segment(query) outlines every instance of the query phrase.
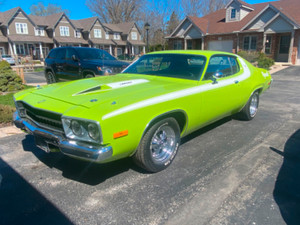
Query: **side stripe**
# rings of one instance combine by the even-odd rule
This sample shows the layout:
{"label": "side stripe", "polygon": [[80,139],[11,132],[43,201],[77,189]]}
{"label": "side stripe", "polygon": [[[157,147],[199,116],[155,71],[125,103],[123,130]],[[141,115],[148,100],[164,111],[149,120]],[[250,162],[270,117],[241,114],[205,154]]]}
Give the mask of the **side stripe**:
{"label": "side stripe", "polygon": [[239,59],[244,69],[244,73],[237,77],[222,81],[220,81],[216,84],[211,84],[213,83],[203,85],[174,92],[155,97],[135,103],[132,104],[119,109],[107,114],[102,117],[102,120],[104,120],[124,113],[132,111],[137,109],[146,107],[152,105],[157,104],[168,101],[173,100],[184,97],[189,96],[194,94],[198,94],[206,91],[214,89],[219,88],[233,84],[238,80],[240,82],[249,78],[250,76],[250,71],[244,60],[240,57]]}

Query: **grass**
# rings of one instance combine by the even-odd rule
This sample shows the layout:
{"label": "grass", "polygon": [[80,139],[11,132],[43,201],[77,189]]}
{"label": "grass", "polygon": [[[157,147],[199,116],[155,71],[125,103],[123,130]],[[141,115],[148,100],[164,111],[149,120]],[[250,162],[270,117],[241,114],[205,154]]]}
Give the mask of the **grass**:
{"label": "grass", "polygon": [[[6,93],[2,95],[0,95],[0,127],[5,126],[11,124],[12,120],[13,113],[15,110],[15,106],[13,98],[14,93]],[[34,88],[31,86],[25,86],[25,89]]]}
{"label": "grass", "polygon": [[44,70],[44,68],[42,67],[37,67],[39,68],[34,68],[34,72],[43,72]]}

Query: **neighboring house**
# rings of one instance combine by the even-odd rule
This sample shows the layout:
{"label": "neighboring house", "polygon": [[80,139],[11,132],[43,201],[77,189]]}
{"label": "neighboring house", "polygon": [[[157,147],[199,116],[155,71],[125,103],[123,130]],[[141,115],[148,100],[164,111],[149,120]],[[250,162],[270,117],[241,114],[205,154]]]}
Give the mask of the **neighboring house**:
{"label": "neighboring house", "polygon": [[0,12],[0,54],[10,54],[16,57],[30,55],[34,59],[44,59],[52,48],[64,46],[76,46],[100,48],[105,50],[116,56],[124,54],[135,55],[145,52],[145,43],[141,41],[141,33],[134,22],[130,23],[116,24],[102,24],[99,19],[95,17],[79,20],[71,20],[63,13],[59,13],[47,16],[40,16],[28,15],[19,7],[4,12]]}
{"label": "neighboring house", "polygon": [[300,64],[300,0],[284,0],[272,2],[268,2],[252,5],[239,0],[231,0],[225,8],[200,18],[198,17],[187,16],[173,32],[170,36],[166,37],[168,40],[170,49],[195,49],[218,50],[237,53],[242,50],[249,51],[259,51],[264,53],[278,62],[289,62],[293,64]]}

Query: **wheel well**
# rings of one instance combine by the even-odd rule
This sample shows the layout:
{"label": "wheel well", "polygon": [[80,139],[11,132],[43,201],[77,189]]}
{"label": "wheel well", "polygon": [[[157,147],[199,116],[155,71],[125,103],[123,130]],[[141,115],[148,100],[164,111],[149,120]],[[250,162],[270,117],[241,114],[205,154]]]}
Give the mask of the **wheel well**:
{"label": "wheel well", "polygon": [[177,122],[179,126],[181,133],[185,128],[187,121],[187,117],[184,111],[174,111],[172,112],[166,113],[159,116],[155,118],[149,123],[145,132],[152,126],[159,121],[166,118],[173,117]]}
{"label": "wheel well", "polygon": [[263,89],[264,88],[260,88],[255,91],[258,91],[259,95],[262,93]]}
{"label": "wheel well", "polygon": [[82,76],[83,74],[83,78],[84,77],[89,74],[93,75],[94,76],[96,75],[91,71],[83,71]]}

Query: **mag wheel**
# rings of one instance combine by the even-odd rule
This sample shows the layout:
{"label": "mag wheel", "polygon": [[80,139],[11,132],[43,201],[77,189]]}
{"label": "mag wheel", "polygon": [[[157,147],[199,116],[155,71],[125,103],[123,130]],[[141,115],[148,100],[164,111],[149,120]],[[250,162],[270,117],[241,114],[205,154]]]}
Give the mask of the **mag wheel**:
{"label": "mag wheel", "polygon": [[259,95],[258,91],[255,91],[251,96],[247,103],[240,113],[240,117],[245,120],[249,120],[248,121],[253,119],[257,113],[259,104]]}
{"label": "mag wheel", "polygon": [[46,80],[48,84],[55,83],[56,83],[56,79],[54,75],[51,71],[48,71],[46,74]]}
{"label": "mag wheel", "polygon": [[180,143],[180,130],[179,126],[177,122],[174,118],[168,118],[160,121],[153,125],[144,135],[134,156],[133,156],[136,163],[143,168],[150,172],[158,172],[168,167],[171,163],[175,157]]}

